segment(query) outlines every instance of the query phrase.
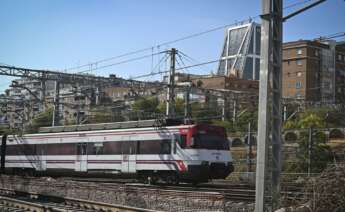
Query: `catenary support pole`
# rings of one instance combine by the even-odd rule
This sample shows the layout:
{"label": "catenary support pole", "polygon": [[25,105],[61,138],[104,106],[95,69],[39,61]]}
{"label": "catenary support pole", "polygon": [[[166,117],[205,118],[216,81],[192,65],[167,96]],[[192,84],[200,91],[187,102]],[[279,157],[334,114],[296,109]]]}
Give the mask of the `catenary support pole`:
{"label": "catenary support pole", "polygon": [[234,97],[233,100],[234,100],[233,105],[233,109],[232,120],[233,124],[235,124],[237,119],[237,97]]}
{"label": "catenary support pole", "polygon": [[252,172],[252,141],[251,137],[252,139],[251,130],[251,122],[249,122],[248,125],[248,136],[247,134],[248,138],[247,140],[248,144],[247,159],[247,167],[248,165],[247,170],[248,168],[247,172],[249,173]]}
{"label": "catenary support pole", "polygon": [[312,127],[310,127],[308,133],[308,177],[310,177],[310,175],[312,168],[312,155],[313,143],[312,134],[313,136],[313,131]]}
{"label": "catenary support pole", "polygon": [[169,51],[168,51],[170,55],[170,65],[169,80],[167,101],[166,110],[166,116],[172,118],[170,117],[174,117],[175,113],[175,89],[174,91],[175,85],[175,72],[176,54],[177,52],[175,48],[173,48]]}
{"label": "catenary support pole", "polygon": [[[256,193],[255,212],[271,211],[279,206],[280,182],[281,161],[280,157],[281,139],[281,77],[282,21],[282,0],[262,0],[262,7],[261,48],[260,74],[259,95],[258,135],[257,154],[256,185]],[[272,196],[270,204],[268,200],[267,196]],[[270,149],[272,152],[270,155]]]}
{"label": "catenary support pole", "polygon": [[281,100],[282,92],[282,50],[283,10],[283,0],[272,0],[272,20],[271,18],[272,35],[271,40],[272,44],[271,46],[272,50],[271,54],[272,60],[272,81],[270,82],[272,93],[272,127],[271,131],[272,141],[272,188],[271,192],[272,198],[272,210],[277,210],[280,206],[280,186],[281,164],[281,150],[282,140],[281,136],[282,122],[282,98]]}
{"label": "catenary support pole", "polygon": [[55,81],[55,89],[54,106],[53,117],[52,126],[57,126],[59,125],[60,113],[60,100],[59,102],[60,94],[60,83],[59,81]]}
{"label": "catenary support pole", "polygon": [[186,88],[185,95],[185,100],[184,115],[186,121],[190,119],[191,118],[190,105],[190,94],[191,86],[187,86]]}
{"label": "catenary support pole", "polygon": [[222,113],[222,121],[226,121],[227,119],[227,111],[228,101],[228,97],[226,92],[223,92],[223,98]]}
{"label": "catenary support pole", "polygon": [[1,165],[0,169],[0,173],[5,173],[5,168],[6,152],[6,148],[7,138],[7,134],[3,134],[2,136],[1,147],[1,160],[0,165],[1,163],[0,167]]}
{"label": "catenary support pole", "polygon": [[40,100],[42,103],[41,108],[42,106],[42,111],[45,111],[47,109],[46,106],[46,101],[45,103],[46,95],[46,80],[41,80],[41,89],[40,96]]}

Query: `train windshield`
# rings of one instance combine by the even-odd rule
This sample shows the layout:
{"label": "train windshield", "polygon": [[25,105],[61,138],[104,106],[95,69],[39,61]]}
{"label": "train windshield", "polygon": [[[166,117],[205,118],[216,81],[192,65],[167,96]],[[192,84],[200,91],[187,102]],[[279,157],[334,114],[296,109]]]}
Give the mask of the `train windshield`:
{"label": "train windshield", "polygon": [[193,143],[192,148],[199,149],[220,150],[229,150],[229,142],[225,137],[216,135],[204,134],[197,134],[193,136]]}

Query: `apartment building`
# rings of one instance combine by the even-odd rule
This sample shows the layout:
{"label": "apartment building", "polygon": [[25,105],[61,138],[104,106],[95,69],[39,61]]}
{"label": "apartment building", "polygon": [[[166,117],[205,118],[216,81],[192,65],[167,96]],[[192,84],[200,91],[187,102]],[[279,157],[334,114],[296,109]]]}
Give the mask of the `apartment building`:
{"label": "apartment building", "polygon": [[[6,98],[5,102],[1,105],[6,108],[2,108],[6,114],[6,118],[10,127],[16,129],[26,128],[32,124],[32,120],[40,113],[44,112],[48,108],[54,108],[55,90],[55,81],[47,81],[44,83],[38,80],[34,79],[21,78],[12,81],[12,86],[6,90],[6,95],[2,98]],[[66,84],[60,84],[59,101],[59,107],[55,108],[59,111],[59,119],[61,120],[60,124],[77,123],[85,119],[89,112],[92,103],[95,97],[94,90],[91,85],[89,86],[73,86]]]}
{"label": "apartment building", "polygon": [[312,102],[324,104],[331,104],[339,102],[341,97],[344,95],[344,85],[345,70],[344,66],[345,58],[344,59],[345,52],[343,47],[334,41],[302,40],[289,42],[283,44],[283,78],[282,82],[283,92],[283,98],[299,99],[308,102]]}

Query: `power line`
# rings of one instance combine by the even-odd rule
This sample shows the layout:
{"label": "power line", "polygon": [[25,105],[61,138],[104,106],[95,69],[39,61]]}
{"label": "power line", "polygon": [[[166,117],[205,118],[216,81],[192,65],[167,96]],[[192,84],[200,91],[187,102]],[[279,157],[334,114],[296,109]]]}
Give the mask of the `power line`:
{"label": "power line", "polygon": [[[175,69],[176,71],[190,68],[195,67],[201,66],[214,63],[219,62],[223,60],[226,60],[224,59],[215,59],[217,60],[212,60],[205,62],[200,63],[192,65],[181,67]],[[153,73],[141,75],[134,77],[131,79],[136,79],[143,78],[156,75],[160,74],[167,73],[170,71],[168,70],[163,70],[165,71],[161,71]]]}
{"label": "power line", "polygon": [[[260,15],[258,15],[251,18],[242,20],[243,21],[237,21],[233,23],[220,26],[212,28],[211,29],[196,33],[189,35],[173,40],[165,42],[152,46],[134,51],[112,57],[107,58],[93,62],[82,65],[76,66],[70,68],[64,69],[67,71],[79,69],[85,67],[91,66],[91,65],[109,61],[127,56],[131,55],[136,54],[150,50],[154,48],[161,48],[159,47],[168,45],[182,41],[196,37],[202,36],[202,35],[206,34],[223,29],[228,27],[238,25],[236,24],[242,23],[247,21],[251,21],[260,17]],[[92,69],[94,70],[101,69],[97,67],[98,68]],[[111,66],[111,64],[107,66],[107,67]],[[152,56],[152,54],[149,55]]]}
{"label": "power line", "polygon": [[[164,53],[166,52],[164,51],[162,52],[160,52],[152,54],[142,56],[134,58],[133,58],[126,60],[110,64],[105,65],[103,66],[97,67],[91,70],[105,69],[103,68],[105,68],[118,65],[131,62],[143,59],[157,55]],[[88,72],[90,70],[86,70],[78,72],[79,74],[82,73]]]}
{"label": "power line", "polygon": [[[236,21],[230,24],[227,24],[216,27],[203,31],[191,34],[177,39],[165,42],[145,48],[140,49],[115,56],[103,59],[89,63],[82,65],[72,67],[65,69],[67,71],[74,70],[86,67],[92,67],[92,65],[96,65],[99,63],[101,63],[128,56],[131,55],[140,53],[151,50],[151,52],[154,48],[158,48],[158,50],[161,46],[165,46],[168,45],[182,41],[196,37],[197,37],[216,31],[232,26],[234,26],[240,23],[243,23],[247,21],[251,21],[260,17],[260,14],[241,21]],[[301,5],[311,1],[313,0],[307,0],[299,2],[288,5],[282,9],[287,9]],[[112,65],[109,65],[105,67],[108,67]],[[93,70],[95,70],[100,68],[96,68]],[[102,68],[104,67],[106,66],[102,66]],[[152,53],[151,56],[153,56]]]}
{"label": "power line", "polygon": [[305,4],[314,0],[303,0],[305,1],[301,1],[294,3],[293,3],[283,8],[284,9],[288,9],[298,6],[302,4]]}
{"label": "power line", "polygon": [[[158,48],[161,46],[167,45],[181,41],[195,37],[196,37],[215,31],[232,26],[234,26],[240,23],[249,22],[261,16],[259,15],[254,16],[254,17],[240,21],[237,21],[231,24],[227,24],[222,26],[217,27],[204,31],[197,33],[192,34],[181,38],[166,42],[162,43],[158,45],[143,49],[141,50],[152,50],[152,48]],[[200,66],[217,62],[221,61],[219,60],[213,60],[215,61],[210,61],[189,66],[185,66],[181,68],[176,69],[176,70],[180,70],[198,66]],[[147,77],[165,73],[169,72],[167,71],[159,71],[159,72],[141,75],[140,75],[136,77],[132,77],[131,79],[135,79]],[[298,6],[306,3],[312,1],[310,0],[307,0],[300,2],[289,5],[283,8],[286,9]],[[188,57],[193,60],[195,60],[187,55],[183,53],[182,52],[183,55]],[[108,65],[104,67],[108,67],[112,65]],[[98,69],[100,68],[95,68]]]}

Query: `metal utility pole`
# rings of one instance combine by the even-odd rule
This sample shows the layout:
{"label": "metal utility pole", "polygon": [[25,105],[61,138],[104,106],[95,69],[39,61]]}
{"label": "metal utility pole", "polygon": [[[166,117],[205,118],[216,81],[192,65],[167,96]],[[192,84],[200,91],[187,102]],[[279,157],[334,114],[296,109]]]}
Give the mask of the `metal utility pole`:
{"label": "metal utility pole", "polygon": [[252,141],[251,136],[252,138],[251,131],[251,122],[249,122],[248,125],[248,136],[247,134],[248,138],[247,140],[248,144],[247,157],[247,171],[248,173],[252,172]]}
{"label": "metal utility pole", "polygon": [[41,80],[41,86],[40,99],[43,104],[42,105],[42,111],[45,111],[46,109],[45,105],[46,91],[46,80]]}
{"label": "metal utility pole", "polygon": [[166,116],[172,118],[170,117],[174,117],[175,113],[175,95],[174,91],[175,85],[175,70],[176,56],[177,50],[174,48],[167,52],[170,54],[170,64],[169,81],[168,90],[167,95],[168,93],[167,99],[166,112]]}
{"label": "metal utility pole", "polygon": [[233,105],[233,110],[232,119],[234,125],[236,123],[237,115],[237,97],[233,97],[235,98],[232,100],[234,100]]}
{"label": "metal utility pole", "polygon": [[286,121],[287,121],[287,104],[285,104],[283,108],[283,120]]}
{"label": "metal utility pole", "polygon": [[226,119],[226,114],[227,110],[226,112],[226,106],[228,102],[227,101],[227,96],[225,92],[223,94],[223,98],[222,113],[222,121],[225,121]]}
{"label": "metal utility pole", "polygon": [[[281,80],[282,30],[282,0],[262,0],[262,7],[261,48],[260,76],[259,95],[258,133],[257,156],[256,185],[256,197],[255,212],[271,211],[279,205],[279,198],[280,190],[279,181],[281,168],[280,163],[281,129]],[[272,145],[272,164],[269,163],[269,146]],[[268,202],[265,196],[272,196],[272,203],[267,205]],[[272,165],[271,170],[269,170],[268,164]],[[269,177],[269,171],[273,173]],[[270,179],[271,177],[271,185],[269,185]],[[270,141],[270,135],[272,140]]]}
{"label": "metal utility pole", "polygon": [[[260,78],[259,91],[259,103],[258,126],[257,160],[256,175],[256,193],[255,212],[273,211],[279,207],[280,191],[281,153],[281,117],[282,65],[282,22],[300,13],[325,1],[326,0],[320,0],[309,5],[283,18],[282,15],[282,0],[262,0],[262,7],[261,46]],[[270,203],[266,197],[271,197],[272,202]]]}
{"label": "metal utility pole", "polygon": [[60,107],[59,99],[60,95],[60,83],[59,81],[55,81],[55,89],[54,106],[52,126],[58,126],[59,124],[60,115],[59,111]]}
{"label": "metal utility pole", "polygon": [[185,121],[189,120],[191,117],[190,102],[190,95],[191,87],[190,85],[186,87],[185,98],[185,102],[184,113]]}
{"label": "metal utility pole", "polygon": [[308,140],[308,177],[310,177],[310,175],[312,167],[312,158],[313,144],[313,140],[312,138],[313,130],[311,126],[309,129],[308,135],[309,133]]}
{"label": "metal utility pole", "polygon": [[99,98],[100,92],[99,91],[99,87],[96,87],[96,95],[95,104],[98,105],[99,103]]}
{"label": "metal utility pole", "polygon": [[0,173],[5,173],[5,167],[6,151],[6,145],[7,139],[7,135],[6,133],[2,135],[1,146],[1,156],[0,169]]}

